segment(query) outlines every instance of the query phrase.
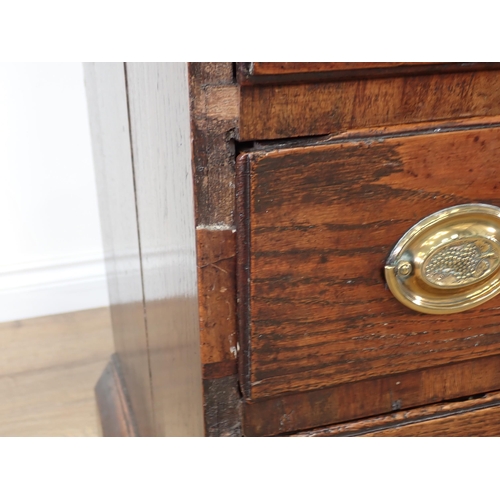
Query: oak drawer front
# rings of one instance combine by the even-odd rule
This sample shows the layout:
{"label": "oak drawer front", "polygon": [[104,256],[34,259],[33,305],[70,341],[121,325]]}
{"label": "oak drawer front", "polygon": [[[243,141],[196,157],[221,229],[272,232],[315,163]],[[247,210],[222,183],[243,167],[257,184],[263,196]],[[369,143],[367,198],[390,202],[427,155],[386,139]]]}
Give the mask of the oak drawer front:
{"label": "oak drawer front", "polygon": [[469,311],[448,315],[428,315],[412,311],[398,302],[386,287],[382,270],[392,247],[412,225],[435,211],[463,203],[482,203],[500,205],[500,128],[480,129],[401,137],[389,137],[245,154],[239,157],[238,198],[240,219],[237,232],[239,243],[238,286],[241,356],[241,383],[246,398],[252,401],[370,380],[500,354],[500,296]]}
{"label": "oak drawer front", "polygon": [[460,413],[437,419],[411,423],[393,428],[389,428],[364,434],[365,437],[500,437],[500,406],[497,406]]}
{"label": "oak drawer front", "polygon": [[296,434],[297,437],[306,436],[313,437],[362,436],[385,437],[438,437],[442,436],[457,437],[495,437],[500,436],[500,393],[496,392],[478,397],[450,403],[442,403],[395,413],[388,415],[337,425]]}
{"label": "oak drawer front", "polygon": [[342,133],[348,130],[376,127],[423,123],[432,121],[441,122],[477,117],[483,117],[500,115],[500,71],[494,69],[486,71],[464,72],[440,74],[406,75],[388,78],[360,78],[356,80],[294,83],[277,83],[266,85],[248,85],[240,87],[238,139],[242,141],[302,137]]}

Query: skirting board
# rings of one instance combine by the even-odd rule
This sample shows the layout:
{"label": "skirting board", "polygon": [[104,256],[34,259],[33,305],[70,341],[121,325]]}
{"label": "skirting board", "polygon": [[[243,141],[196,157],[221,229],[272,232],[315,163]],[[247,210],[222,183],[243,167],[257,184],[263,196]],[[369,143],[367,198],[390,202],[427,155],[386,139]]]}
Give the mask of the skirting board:
{"label": "skirting board", "polygon": [[12,266],[0,266],[0,322],[4,322],[108,306],[109,302],[105,269],[102,254],[91,254],[43,261]]}

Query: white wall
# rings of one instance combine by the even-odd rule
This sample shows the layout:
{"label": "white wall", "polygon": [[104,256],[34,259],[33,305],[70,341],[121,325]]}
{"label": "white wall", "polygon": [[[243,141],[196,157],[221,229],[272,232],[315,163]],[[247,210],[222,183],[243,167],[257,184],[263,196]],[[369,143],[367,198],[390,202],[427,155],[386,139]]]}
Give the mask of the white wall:
{"label": "white wall", "polygon": [[81,63],[0,63],[0,322],[104,306],[108,303],[100,228],[82,67]]}

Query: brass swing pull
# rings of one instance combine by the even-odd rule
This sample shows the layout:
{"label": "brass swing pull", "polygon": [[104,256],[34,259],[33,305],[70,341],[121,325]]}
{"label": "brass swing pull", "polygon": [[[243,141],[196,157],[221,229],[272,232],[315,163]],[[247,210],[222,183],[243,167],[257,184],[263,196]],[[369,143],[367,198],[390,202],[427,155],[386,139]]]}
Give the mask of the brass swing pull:
{"label": "brass swing pull", "polygon": [[491,205],[479,204],[467,204],[444,209],[424,218],[403,235],[390,254],[385,267],[385,276],[390,290],[399,301],[408,307],[417,311],[430,314],[449,314],[470,309],[489,300],[500,292],[500,208]]}

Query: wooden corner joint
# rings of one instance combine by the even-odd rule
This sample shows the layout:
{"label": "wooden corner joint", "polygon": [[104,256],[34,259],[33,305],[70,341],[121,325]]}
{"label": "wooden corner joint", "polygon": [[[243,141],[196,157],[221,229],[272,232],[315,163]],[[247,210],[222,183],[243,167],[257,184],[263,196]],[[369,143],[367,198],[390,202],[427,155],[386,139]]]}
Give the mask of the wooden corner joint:
{"label": "wooden corner joint", "polygon": [[239,85],[216,85],[214,86],[207,86],[205,90],[205,113],[208,118],[220,121],[234,121],[236,124],[239,120]]}

